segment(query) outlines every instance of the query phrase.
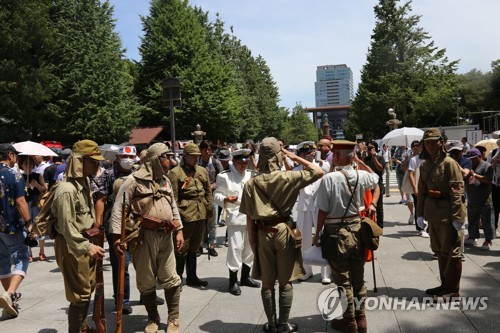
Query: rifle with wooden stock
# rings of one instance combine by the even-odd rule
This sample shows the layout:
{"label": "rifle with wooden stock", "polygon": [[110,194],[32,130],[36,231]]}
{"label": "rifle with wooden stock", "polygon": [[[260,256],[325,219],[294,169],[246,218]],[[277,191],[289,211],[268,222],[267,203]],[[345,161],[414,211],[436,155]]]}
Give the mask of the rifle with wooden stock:
{"label": "rifle with wooden stock", "polygon": [[[117,287],[118,291],[117,304],[117,313],[116,322],[115,333],[122,333],[122,316],[124,296],[125,270],[125,253],[121,254],[123,255],[118,256],[118,276]],[[118,246],[122,246],[125,242],[126,224],[126,212],[125,191],[123,194],[122,211],[121,224],[120,245]]]}
{"label": "rifle with wooden stock", "polygon": [[[96,284],[94,301],[93,314],[92,318],[96,326],[97,333],[106,333],[107,331],[106,319],[104,303],[105,300],[104,295],[103,263],[103,260],[97,260],[96,269]],[[98,246],[104,247],[104,229],[102,225],[99,228],[99,232],[96,238],[96,242]]]}

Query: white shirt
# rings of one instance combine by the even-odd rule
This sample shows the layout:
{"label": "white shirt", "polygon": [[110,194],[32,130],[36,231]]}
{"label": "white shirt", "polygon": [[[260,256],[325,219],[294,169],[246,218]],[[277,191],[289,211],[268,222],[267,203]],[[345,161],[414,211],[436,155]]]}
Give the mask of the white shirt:
{"label": "white shirt", "polygon": [[[321,179],[318,180],[311,184],[301,189],[299,193],[297,204],[297,211],[314,211],[315,207],[314,202],[316,192],[321,182]],[[321,167],[325,173],[328,173],[330,168],[330,164],[326,161],[322,161]],[[297,171],[303,170],[303,165],[299,165],[292,170]],[[314,164],[319,165],[319,162],[313,161]]]}
{"label": "white shirt", "polygon": [[[318,208],[327,213],[328,218],[341,218],[343,217],[350,199],[351,195],[347,185],[345,176],[339,171],[335,171],[327,174],[323,177],[317,192],[315,201]],[[355,198],[358,204],[359,211],[365,210],[363,198],[365,190],[375,188],[378,182],[379,178],[377,174],[368,172],[363,170],[356,170],[352,166],[338,167],[347,172],[350,186],[354,192]],[[346,216],[351,216],[359,214],[355,207],[354,200],[349,206]],[[357,177],[356,171],[359,175],[358,186],[354,188]],[[330,223],[327,219],[326,223]]]}
{"label": "white shirt", "polygon": [[43,178],[44,171],[46,168],[50,166],[50,164],[48,162],[44,161],[42,161],[37,167],[36,164],[32,170],[32,172],[42,175]]}
{"label": "white shirt", "polygon": [[384,162],[388,163],[390,160],[391,154],[389,149],[386,150],[382,149],[379,153],[379,155],[383,157],[384,158]]}
{"label": "white shirt", "polygon": [[[419,169],[420,171],[420,166],[424,160],[420,159],[420,155],[417,155],[410,158],[408,166],[408,171],[414,171],[415,184],[418,188],[418,183],[420,174]],[[413,188],[412,191],[409,193],[412,194],[413,192]]]}
{"label": "white shirt", "polygon": [[[226,216],[225,221],[227,225],[246,225],[246,215],[239,212],[241,202],[242,192],[245,183],[251,178],[253,173],[249,170],[247,170],[242,174],[241,174],[233,168],[229,171],[224,171],[218,174],[216,178],[216,189],[213,194],[214,202],[221,207],[226,209]],[[234,203],[224,202],[224,199],[228,196],[232,196],[237,194],[238,200]]]}

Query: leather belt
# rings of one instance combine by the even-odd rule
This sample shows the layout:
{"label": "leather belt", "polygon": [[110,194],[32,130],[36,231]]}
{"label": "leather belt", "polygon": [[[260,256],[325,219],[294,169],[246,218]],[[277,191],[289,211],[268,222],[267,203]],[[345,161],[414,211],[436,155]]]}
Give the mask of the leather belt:
{"label": "leather belt", "polygon": [[325,223],[326,224],[339,224],[344,221],[344,222],[348,223],[352,223],[359,222],[360,220],[360,216],[358,215],[352,215],[348,216],[344,217],[346,218],[338,217],[327,217]]}
{"label": "leather belt", "polygon": [[290,217],[288,216],[280,216],[278,217],[277,217],[269,219],[257,220],[262,224],[268,226],[272,226],[276,225],[280,223],[289,223],[290,221]]}
{"label": "leather belt", "polygon": [[256,225],[258,229],[264,232],[278,233],[276,232],[280,231],[276,228],[271,227],[264,225],[263,224],[258,222]]}
{"label": "leather belt", "polygon": [[168,222],[167,221],[163,221],[151,219],[144,217],[143,217],[140,226],[146,229],[155,231],[160,232],[165,232],[169,230],[170,226]]}

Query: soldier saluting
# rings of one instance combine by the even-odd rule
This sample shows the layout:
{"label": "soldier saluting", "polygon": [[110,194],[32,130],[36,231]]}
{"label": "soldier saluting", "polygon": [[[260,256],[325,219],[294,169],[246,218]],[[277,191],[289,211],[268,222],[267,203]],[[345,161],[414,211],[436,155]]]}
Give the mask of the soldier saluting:
{"label": "soldier saluting", "polygon": [[[277,140],[273,137],[263,138],[259,151],[259,158],[257,166],[260,174],[246,182],[243,191],[240,212],[247,215],[247,225],[250,244],[256,255],[252,277],[262,280],[261,298],[268,321],[264,328],[266,332],[287,332],[294,332],[298,329],[297,325],[288,321],[293,299],[293,289],[290,281],[296,279],[305,274],[300,249],[295,247],[290,228],[290,215],[299,193],[300,189],[312,183],[323,176],[324,172],[319,166],[281,148]],[[282,152],[294,161],[303,165],[305,170],[297,171],[281,171]],[[277,279],[279,283],[279,318],[276,317],[276,306],[274,284]]]}

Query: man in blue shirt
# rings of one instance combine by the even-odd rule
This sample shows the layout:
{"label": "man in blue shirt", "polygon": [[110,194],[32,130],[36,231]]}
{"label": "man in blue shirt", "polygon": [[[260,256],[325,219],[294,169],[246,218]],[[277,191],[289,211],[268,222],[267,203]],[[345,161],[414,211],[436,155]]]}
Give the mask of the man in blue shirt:
{"label": "man in blue shirt", "polygon": [[[19,296],[16,291],[26,274],[29,261],[29,247],[25,243],[26,234],[25,227],[30,221],[28,206],[25,199],[26,191],[26,187],[25,182],[21,175],[11,169],[16,164],[18,151],[10,144],[0,144],[0,279],[3,286],[6,291],[0,296],[0,306],[4,309],[6,313],[13,317],[18,317],[17,303]],[[12,272],[12,264],[14,264],[14,268]]]}

